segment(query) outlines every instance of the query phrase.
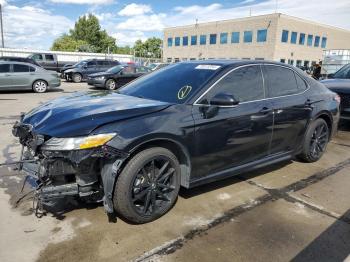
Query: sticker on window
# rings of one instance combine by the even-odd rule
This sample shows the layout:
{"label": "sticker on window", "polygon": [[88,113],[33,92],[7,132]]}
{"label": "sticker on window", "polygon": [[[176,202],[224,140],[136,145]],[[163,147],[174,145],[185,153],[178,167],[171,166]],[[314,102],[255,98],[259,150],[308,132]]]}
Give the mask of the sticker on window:
{"label": "sticker on window", "polygon": [[218,65],[207,65],[201,64],[203,65],[199,65],[195,67],[195,69],[210,70],[216,70],[220,68],[220,66]]}
{"label": "sticker on window", "polygon": [[187,85],[187,86],[182,87],[178,92],[178,98],[179,100],[183,99],[191,92],[192,88],[192,87]]}

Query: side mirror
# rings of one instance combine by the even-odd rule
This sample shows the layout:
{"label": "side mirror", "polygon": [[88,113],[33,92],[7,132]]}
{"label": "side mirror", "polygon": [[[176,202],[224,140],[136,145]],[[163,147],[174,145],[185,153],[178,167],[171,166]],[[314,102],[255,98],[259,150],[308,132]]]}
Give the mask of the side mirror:
{"label": "side mirror", "polygon": [[327,74],[327,78],[331,78],[330,79],[334,78],[334,74],[333,73],[328,75]]}
{"label": "side mirror", "polygon": [[210,105],[221,106],[233,106],[239,104],[239,101],[235,99],[233,95],[228,94],[224,93],[217,93],[210,101]]}

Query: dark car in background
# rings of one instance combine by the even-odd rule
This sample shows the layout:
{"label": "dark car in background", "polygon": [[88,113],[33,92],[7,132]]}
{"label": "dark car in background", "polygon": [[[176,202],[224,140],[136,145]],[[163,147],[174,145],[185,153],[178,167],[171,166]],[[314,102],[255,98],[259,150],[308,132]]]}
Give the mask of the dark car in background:
{"label": "dark car in background", "polygon": [[29,112],[13,127],[13,133],[24,147],[23,156],[23,169],[40,182],[36,191],[39,206],[52,203],[57,197],[81,197],[88,201],[103,199],[106,210],[109,214],[118,214],[136,223],[150,222],[166,213],[175,203],[181,186],[189,188],[235,175],[278,162],[292,159],[296,156],[306,162],[315,162],[321,158],[330,139],[337,129],[339,114],[338,96],[317,81],[307,76],[297,68],[280,63],[264,61],[250,61],[211,60],[178,63],[139,78],[114,92],[100,91],[77,93],[48,102]]}
{"label": "dark car in background", "polygon": [[157,70],[165,67],[169,65],[169,63],[153,63],[148,66],[152,71],[156,71]]}
{"label": "dark car in background", "polygon": [[339,95],[341,100],[340,108],[341,110],[341,119],[348,120],[350,120],[350,64],[348,64],[339,69],[336,73],[329,75],[330,79],[322,80],[321,83],[323,84],[331,90]]}
{"label": "dark car in background", "polygon": [[119,62],[115,60],[101,59],[88,59],[90,60],[85,60],[80,62],[76,64],[73,68],[65,70],[64,75],[67,81],[72,81],[76,83],[78,83],[86,80],[88,75],[92,74],[106,71],[112,67],[113,67],[120,64]]}
{"label": "dark car in background", "polygon": [[41,67],[41,65],[31,58],[22,57],[6,56],[2,56],[1,58],[0,56],[0,61],[3,61],[18,62],[28,63]]}
{"label": "dark car in background", "polygon": [[113,67],[106,71],[89,75],[87,79],[88,84],[96,87],[103,88],[110,90],[114,90],[119,88],[139,77],[152,71],[148,67],[135,65],[133,63],[128,65],[120,65]]}

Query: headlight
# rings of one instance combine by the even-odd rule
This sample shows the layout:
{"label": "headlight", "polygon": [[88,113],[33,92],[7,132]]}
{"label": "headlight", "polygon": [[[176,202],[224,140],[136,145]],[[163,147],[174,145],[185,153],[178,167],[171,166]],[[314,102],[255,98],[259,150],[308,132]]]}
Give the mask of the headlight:
{"label": "headlight", "polygon": [[101,134],[88,136],[84,137],[66,138],[52,138],[42,145],[42,150],[55,151],[75,150],[84,149],[88,149],[93,148],[104,145],[106,143],[112,139],[116,134],[114,133],[110,133],[106,134]]}
{"label": "headlight", "polygon": [[95,80],[104,80],[106,78],[103,76],[99,77],[96,77]]}

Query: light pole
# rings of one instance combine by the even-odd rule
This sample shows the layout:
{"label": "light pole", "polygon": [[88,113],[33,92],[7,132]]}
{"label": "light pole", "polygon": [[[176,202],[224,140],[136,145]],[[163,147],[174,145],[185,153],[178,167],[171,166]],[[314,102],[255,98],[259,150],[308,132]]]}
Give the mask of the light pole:
{"label": "light pole", "polygon": [[1,40],[2,48],[4,48],[4,40],[3,25],[2,6],[0,3],[0,20],[1,36]]}

